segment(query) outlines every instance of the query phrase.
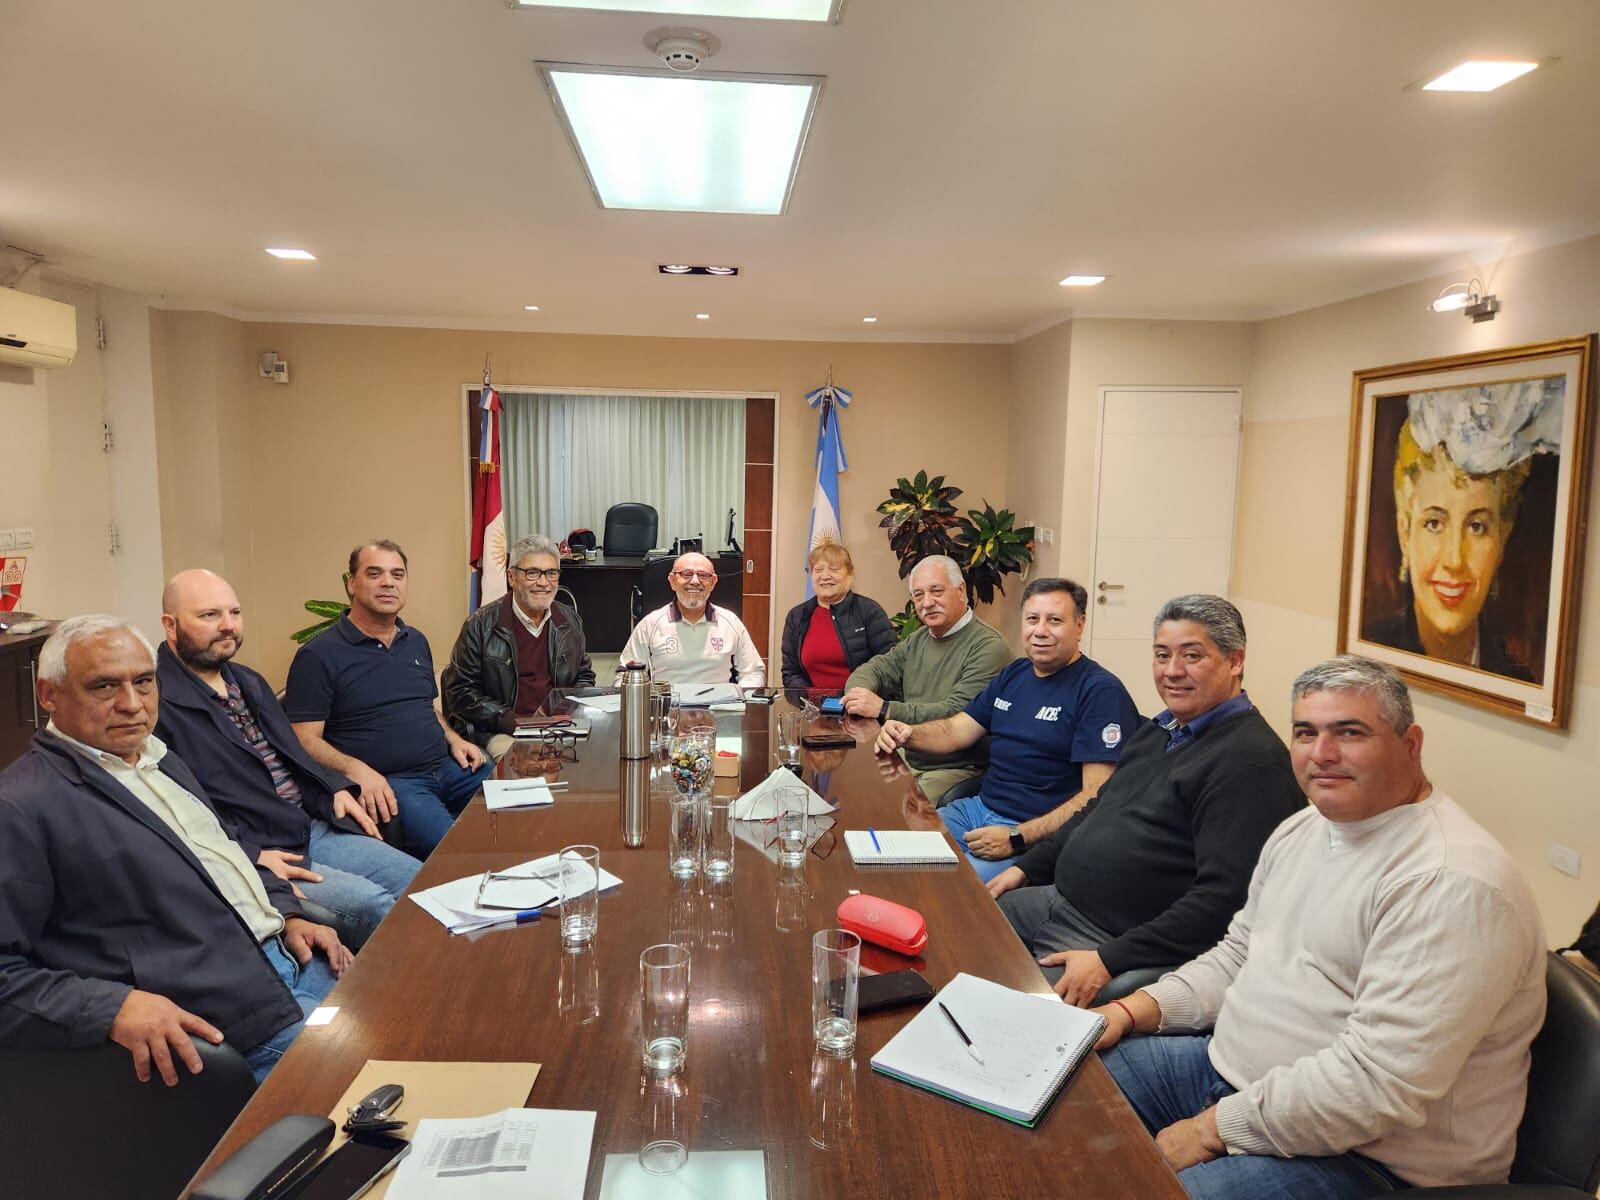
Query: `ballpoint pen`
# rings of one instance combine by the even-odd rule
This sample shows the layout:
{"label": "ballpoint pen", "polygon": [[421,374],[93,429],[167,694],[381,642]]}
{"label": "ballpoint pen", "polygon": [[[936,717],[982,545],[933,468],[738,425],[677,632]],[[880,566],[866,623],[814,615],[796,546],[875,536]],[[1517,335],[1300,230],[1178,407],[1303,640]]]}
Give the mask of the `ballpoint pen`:
{"label": "ballpoint pen", "polygon": [[876,852],[882,853],[882,848],[874,828],[869,828],[868,832]]}
{"label": "ballpoint pen", "polygon": [[511,782],[503,784],[500,790],[507,791],[529,790],[534,788],[543,787],[552,791],[567,789],[569,785],[567,781],[557,781],[531,780],[523,782]]}
{"label": "ballpoint pen", "polygon": [[972,1057],[981,1064],[987,1064],[963,1028],[942,1001],[936,1001],[938,1007],[964,1042],[967,1050]]}
{"label": "ballpoint pen", "polygon": [[520,926],[525,924],[538,922],[542,914],[542,909],[536,907],[535,909],[523,910],[516,913],[515,918],[515,923]]}

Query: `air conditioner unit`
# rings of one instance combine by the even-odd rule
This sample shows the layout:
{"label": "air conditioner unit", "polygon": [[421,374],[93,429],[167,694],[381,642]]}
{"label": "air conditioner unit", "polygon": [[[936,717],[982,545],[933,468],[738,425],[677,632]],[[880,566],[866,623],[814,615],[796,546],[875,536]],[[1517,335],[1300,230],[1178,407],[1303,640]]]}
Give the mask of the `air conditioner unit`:
{"label": "air conditioner unit", "polygon": [[0,363],[47,368],[68,366],[72,361],[77,348],[76,310],[70,305],[8,288],[0,288]]}

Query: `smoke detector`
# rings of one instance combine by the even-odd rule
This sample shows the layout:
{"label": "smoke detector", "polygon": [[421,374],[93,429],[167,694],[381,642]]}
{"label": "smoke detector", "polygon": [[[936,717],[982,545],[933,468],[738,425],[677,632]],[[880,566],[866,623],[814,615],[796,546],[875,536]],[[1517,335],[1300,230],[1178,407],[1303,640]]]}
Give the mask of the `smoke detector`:
{"label": "smoke detector", "polygon": [[645,36],[644,43],[668,69],[680,73],[693,72],[720,49],[720,39],[710,33],[696,29],[674,27],[654,30]]}

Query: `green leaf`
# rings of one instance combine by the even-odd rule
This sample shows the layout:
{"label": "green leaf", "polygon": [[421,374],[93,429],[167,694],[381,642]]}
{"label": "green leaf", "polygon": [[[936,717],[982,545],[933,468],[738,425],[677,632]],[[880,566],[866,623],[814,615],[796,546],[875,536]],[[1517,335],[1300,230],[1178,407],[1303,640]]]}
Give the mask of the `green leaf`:
{"label": "green leaf", "polygon": [[349,605],[338,601],[320,600],[309,600],[304,603],[305,610],[315,615],[336,620],[346,614],[349,610]]}

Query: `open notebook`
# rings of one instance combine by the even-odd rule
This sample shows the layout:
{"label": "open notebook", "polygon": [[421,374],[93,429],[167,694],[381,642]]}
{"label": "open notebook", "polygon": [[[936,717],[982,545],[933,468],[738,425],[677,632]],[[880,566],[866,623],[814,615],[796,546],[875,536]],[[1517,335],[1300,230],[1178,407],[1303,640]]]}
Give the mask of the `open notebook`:
{"label": "open notebook", "polygon": [[[844,835],[847,848],[856,866],[885,865],[955,864],[960,860],[943,834],[935,831],[879,830],[874,831],[860,830],[846,831]],[[874,846],[874,832],[877,842]]]}
{"label": "open notebook", "polygon": [[871,1069],[1031,1128],[1088,1054],[1106,1026],[1104,1018],[1049,997],[1026,994],[965,973],[959,974],[939,992],[937,1000],[948,1007],[984,1058],[982,1065],[969,1055],[959,1034],[935,1002],[927,1005],[871,1059]]}

